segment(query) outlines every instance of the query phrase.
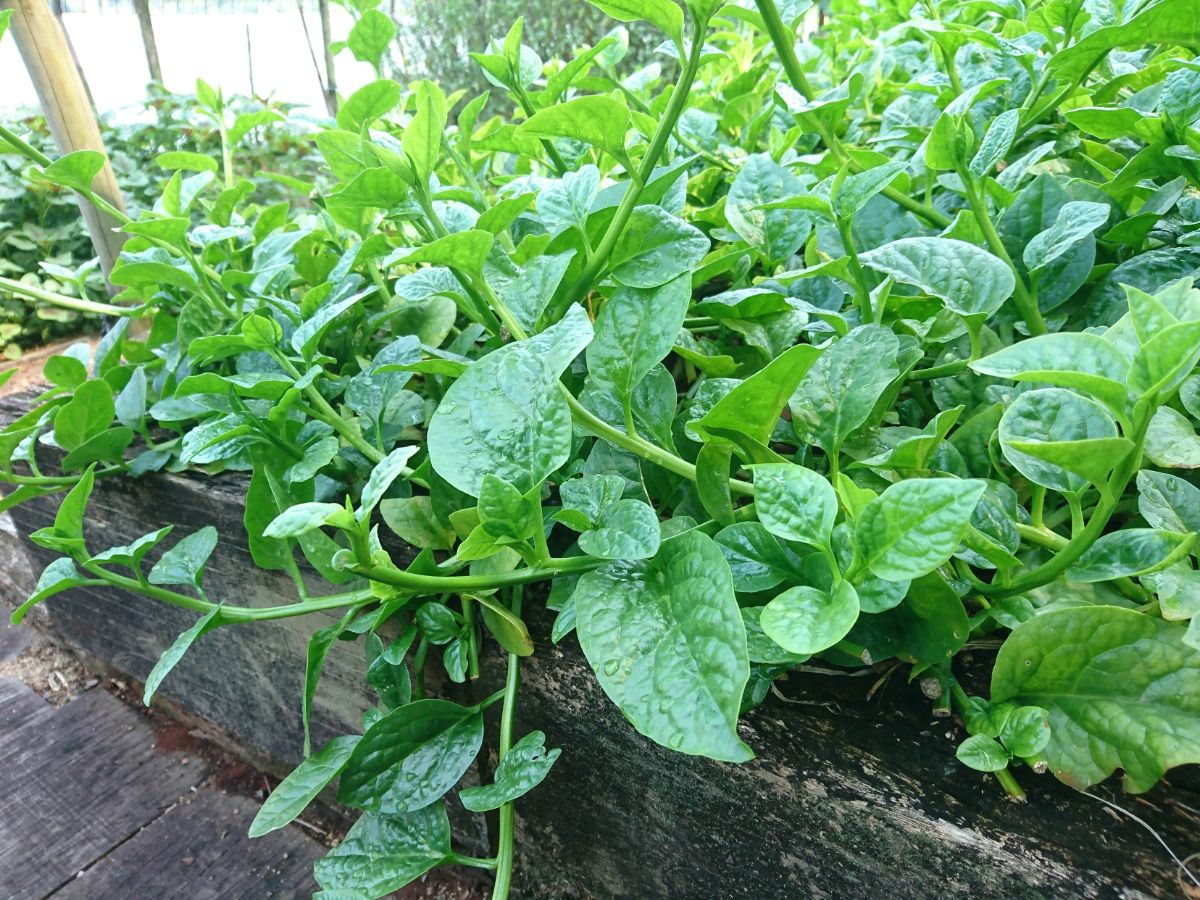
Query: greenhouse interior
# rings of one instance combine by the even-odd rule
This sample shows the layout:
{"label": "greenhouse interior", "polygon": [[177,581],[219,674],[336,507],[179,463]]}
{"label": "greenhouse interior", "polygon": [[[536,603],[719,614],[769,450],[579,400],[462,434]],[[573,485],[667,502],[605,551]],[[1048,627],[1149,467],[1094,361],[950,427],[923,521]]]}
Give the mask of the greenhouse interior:
{"label": "greenhouse interior", "polygon": [[316,898],[320,900],[805,900],[809,898],[1200,898],[1200,0],[0,0],[0,899]]}

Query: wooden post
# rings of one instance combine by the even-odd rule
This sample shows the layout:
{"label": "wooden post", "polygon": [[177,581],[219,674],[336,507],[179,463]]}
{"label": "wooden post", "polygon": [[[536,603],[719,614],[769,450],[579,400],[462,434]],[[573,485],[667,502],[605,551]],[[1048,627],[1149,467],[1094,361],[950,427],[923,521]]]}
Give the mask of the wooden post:
{"label": "wooden post", "polygon": [[148,0],[133,0],[133,5],[138,19],[146,56],[150,77],[153,82],[161,85],[163,81],[161,68]]}
{"label": "wooden post", "polygon": [[338,110],[337,89],[334,59],[330,48],[331,40],[330,10],[328,0],[318,0],[325,68],[325,82],[324,86],[327,111],[331,116],[335,116]]}
{"label": "wooden post", "polygon": [[[64,31],[45,0],[0,0],[0,8],[13,9],[10,29],[36,89],[43,111],[60,152],[65,154],[82,148],[105,153],[94,111],[82,79],[73,62]],[[126,236],[114,230],[120,224],[102,213],[81,196],[79,205],[93,243],[100,258],[103,272],[107,279]],[[125,211],[124,201],[107,157],[105,165],[93,182],[93,191],[118,209]]]}

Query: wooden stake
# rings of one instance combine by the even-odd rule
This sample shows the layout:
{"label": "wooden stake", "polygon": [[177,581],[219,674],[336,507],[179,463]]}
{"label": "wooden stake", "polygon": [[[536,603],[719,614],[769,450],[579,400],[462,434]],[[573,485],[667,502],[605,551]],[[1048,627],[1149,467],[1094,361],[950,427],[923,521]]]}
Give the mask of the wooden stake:
{"label": "wooden stake", "polygon": [[146,56],[151,81],[161,85],[163,81],[161,68],[149,5],[149,0],[133,0],[133,5],[138,19]]}
{"label": "wooden stake", "polygon": [[[82,148],[105,153],[94,111],[81,77],[73,62],[64,31],[45,0],[0,0],[0,8],[13,9],[10,29],[36,89],[43,111],[60,152],[65,154]],[[107,280],[126,236],[114,229],[120,224],[101,213],[81,196],[79,205],[93,243],[100,258],[103,272]],[[107,156],[105,164],[91,187],[100,196],[122,211],[126,208]]]}
{"label": "wooden stake", "polygon": [[325,67],[325,98],[327,110],[331,116],[335,116],[338,110],[337,87],[334,59],[331,49],[331,35],[330,12],[328,0],[318,0],[318,6],[321,28]]}

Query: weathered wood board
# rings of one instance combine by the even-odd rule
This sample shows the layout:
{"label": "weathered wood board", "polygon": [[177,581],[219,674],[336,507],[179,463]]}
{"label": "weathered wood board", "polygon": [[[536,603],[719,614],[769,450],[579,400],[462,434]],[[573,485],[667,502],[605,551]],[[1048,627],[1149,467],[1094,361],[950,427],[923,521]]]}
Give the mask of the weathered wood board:
{"label": "weathered wood board", "polygon": [[[952,752],[962,733],[950,719],[935,719],[917,690],[896,677],[872,702],[865,698],[873,679],[793,675],[784,691],[804,704],[774,698],[744,718],[743,735],[759,758],[741,767],[674,754],[637,735],[602,693],[572,636],[558,648],[548,642],[550,618],[531,603],[530,621],[538,653],[524,663],[518,735],[536,728],[564,752],[547,781],[518,804],[518,896],[537,898],[775,898],[868,896],[1179,897],[1176,866],[1141,826],[1047,777],[1020,772],[1031,802],[1013,805],[991,779],[958,765]],[[201,640],[162,688],[187,708],[222,725],[245,743],[290,760],[300,745],[298,700],[307,634],[329,619],[227,628]],[[206,582],[212,594],[240,603],[282,602],[291,589],[288,579],[254,571],[245,548],[238,479],[156,476],[99,485],[93,510],[94,531],[116,544],[175,520],[186,530],[215,523],[222,536]],[[107,590],[55,597],[48,605],[56,628],[92,653],[140,679],[191,615]],[[1150,823],[1182,857],[1200,850],[1200,785],[1194,769],[1172,775],[1172,786],[1135,799],[1110,784],[1096,790]],[[373,700],[363,687],[357,649],[337,647],[318,692],[318,723],[324,732],[356,727],[358,712]],[[53,498],[16,509],[12,518],[23,533],[48,522],[58,501]],[[499,654],[485,664],[484,684],[472,686],[479,696],[501,684]],[[40,568],[51,555],[27,546],[30,558]]]}

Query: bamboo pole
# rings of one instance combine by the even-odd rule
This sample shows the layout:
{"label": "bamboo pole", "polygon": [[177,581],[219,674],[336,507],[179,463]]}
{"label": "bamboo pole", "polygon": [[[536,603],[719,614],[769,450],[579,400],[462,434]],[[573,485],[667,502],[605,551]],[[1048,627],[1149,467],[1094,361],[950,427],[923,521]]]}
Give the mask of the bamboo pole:
{"label": "bamboo pole", "polygon": [[323,52],[325,65],[325,78],[324,91],[327,110],[331,116],[335,116],[338,110],[337,87],[334,58],[331,48],[331,34],[330,13],[328,0],[318,0],[318,8],[320,20]]}
{"label": "bamboo pole", "polygon": [[161,67],[148,0],[133,0],[133,5],[138,19],[151,81],[161,85],[163,81]]}
{"label": "bamboo pole", "polygon": [[[97,121],[80,73],[76,68],[62,27],[45,0],[0,0],[0,9],[13,9],[10,30],[30,75],[52,134],[62,154],[84,149],[105,153]],[[119,223],[101,213],[81,196],[79,206],[107,279],[126,236],[114,229]],[[107,157],[105,165],[93,182],[93,191],[118,209],[125,211],[124,201]]]}

